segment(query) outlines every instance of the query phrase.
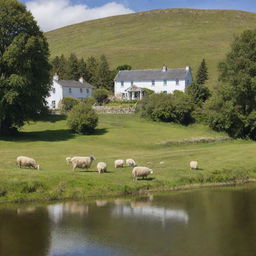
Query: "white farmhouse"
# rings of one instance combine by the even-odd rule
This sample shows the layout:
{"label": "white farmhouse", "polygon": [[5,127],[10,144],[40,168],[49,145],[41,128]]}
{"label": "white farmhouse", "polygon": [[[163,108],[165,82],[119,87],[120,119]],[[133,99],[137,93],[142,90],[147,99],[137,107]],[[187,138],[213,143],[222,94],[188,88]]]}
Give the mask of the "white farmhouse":
{"label": "white farmhouse", "polygon": [[114,91],[117,98],[126,99],[130,100],[133,99],[141,99],[143,96],[143,89],[146,88],[152,90],[156,93],[172,93],[177,90],[184,92],[187,86],[191,85],[192,81],[192,75],[190,67],[169,69],[165,66],[161,69],[135,70],[128,70],[120,71],[114,79],[115,85]]}
{"label": "white farmhouse", "polygon": [[63,98],[67,96],[72,97],[79,99],[82,99],[87,98],[92,96],[93,86],[88,83],[81,77],[79,81],[69,80],[59,80],[59,78],[57,74],[55,74],[53,78],[52,86],[50,92],[49,91],[50,96],[46,98],[47,104],[47,105],[50,109],[54,109],[58,108],[60,102]]}

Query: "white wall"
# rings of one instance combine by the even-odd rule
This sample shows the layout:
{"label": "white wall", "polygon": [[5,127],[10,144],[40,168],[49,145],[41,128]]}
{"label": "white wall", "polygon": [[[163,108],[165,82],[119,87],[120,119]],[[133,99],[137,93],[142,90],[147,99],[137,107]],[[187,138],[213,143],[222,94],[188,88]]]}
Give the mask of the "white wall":
{"label": "white wall", "polygon": [[[53,102],[54,100],[55,102],[55,108],[58,108],[58,105],[60,101],[61,101],[63,97],[63,93],[62,86],[60,86],[54,79],[53,81],[52,88],[49,93],[50,93],[50,96],[46,98],[47,104],[47,105],[50,109],[54,109]],[[55,93],[54,94],[53,89],[55,89]]]}
{"label": "white wall", "polygon": [[[57,81],[53,80],[52,88],[50,92],[50,96],[46,98],[47,104],[47,106],[51,109],[55,109],[59,107],[59,103],[63,98],[64,97],[68,96],[80,99],[90,97],[92,96],[92,89],[90,88],[82,88],[81,87],[82,91],[81,93],[80,88],[67,87],[63,87],[60,85],[59,85]],[[55,108],[53,105],[53,101],[55,101]],[[69,88],[71,88],[71,93],[69,92]],[[53,89],[55,89],[55,93],[54,94]]]}
{"label": "white wall", "polygon": [[[176,84],[176,80],[167,80],[167,84],[165,85],[163,80],[161,81],[155,81],[155,85],[152,85],[152,81],[133,81],[133,85],[138,86],[136,87],[146,88],[152,90],[156,93],[166,92],[169,93],[173,93],[173,91],[177,90],[182,91],[184,92],[187,86],[189,86],[192,82],[192,78],[191,73],[189,73],[185,80],[179,80],[179,84]],[[124,81],[124,83],[122,87],[121,82],[115,82],[115,95],[121,94],[122,93],[126,93],[126,91],[125,90],[132,86],[130,81]]]}

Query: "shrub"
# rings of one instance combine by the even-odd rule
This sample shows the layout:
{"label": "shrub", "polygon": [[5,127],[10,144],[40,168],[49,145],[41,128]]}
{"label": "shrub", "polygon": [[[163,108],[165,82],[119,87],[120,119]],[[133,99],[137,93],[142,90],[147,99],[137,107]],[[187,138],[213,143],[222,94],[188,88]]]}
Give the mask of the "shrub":
{"label": "shrub", "polygon": [[97,103],[101,105],[104,103],[106,103],[108,100],[108,94],[109,94],[108,90],[104,89],[105,88],[101,88],[99,89],[95,89],[93,93],[93,95]]}
{"label": "shrub", "polygon": [[73,107],[71,111],[68,114],[67,123],[71,130],[76,133],[83,134],[88,134],[93,133],[97,125],[98,121],[98,117],[94,110],[93,110],[91,105],[82,102],[77,105]]}
{"label": "shrub", "polygon": [[60,108],[62,113],[67,113],[76,105],[80,102],[78,99],[71,97],[64,97],[60,103]]}
{"label": "shrub", "polygon": [[82,100],[82,101],[87,104],[92,106],[93,105],[94,105],[96,101],[94,97],[89,97]]}
{"label": "shrub", "polygon": [[192,114],[193,108],[194,110],[194,105],[190,97],[184,93],[176,90],[173,94],[163,94],[165,93],[157,94],[153,94],[149,96],[144,98],[141,102],[138,107],[138,111],[139,111],[142,117],[150,118],[155,121],[173,122],[182,124],[187,125],[193,121]]}

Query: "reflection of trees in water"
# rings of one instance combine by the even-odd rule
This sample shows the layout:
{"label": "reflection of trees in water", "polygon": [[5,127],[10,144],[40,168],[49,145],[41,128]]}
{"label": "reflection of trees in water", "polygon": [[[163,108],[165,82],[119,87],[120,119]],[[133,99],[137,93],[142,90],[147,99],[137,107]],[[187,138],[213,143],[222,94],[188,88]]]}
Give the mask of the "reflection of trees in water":
{"label": "reflection of trees in water", "polygon": [[50,230],[48,214],[47,210],[44,208],[38,208],[30,207],[26,208],[21,208],[17,210],[0,210],[0,256],[44,256],[48,255],[48,251],[50,240]]}

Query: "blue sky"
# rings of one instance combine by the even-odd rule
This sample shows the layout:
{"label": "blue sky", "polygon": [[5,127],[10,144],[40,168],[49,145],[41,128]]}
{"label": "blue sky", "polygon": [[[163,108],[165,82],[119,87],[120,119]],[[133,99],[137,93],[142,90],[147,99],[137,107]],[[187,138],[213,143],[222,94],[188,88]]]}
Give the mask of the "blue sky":
{"label": "blue sky", "polygon": [[213,9],[232,9],[256,12],[256,0],[182,0],[19,0],[26,4],[28,9],[30,10],[43,31],[47,31],[59,28],[65,26],[85,21],[117,15],[121,15],[136,12],[154,9],[177,8],[190,8]]}
{"label": "blue sky", "polygon": [[[92,8],[96,6],[100,6],[110,2],[116,2],[122,4],[127,7],[135,11],[136,12],[146,10],[164,8],[189,8],[224,9],[232,9],[243,10],[252,12],[256,12],[256,0],[113,0],[115,1],[107,0],[70,0],[74,4],[85,4]],[[24,4],[30,0],[21,0]]]}

